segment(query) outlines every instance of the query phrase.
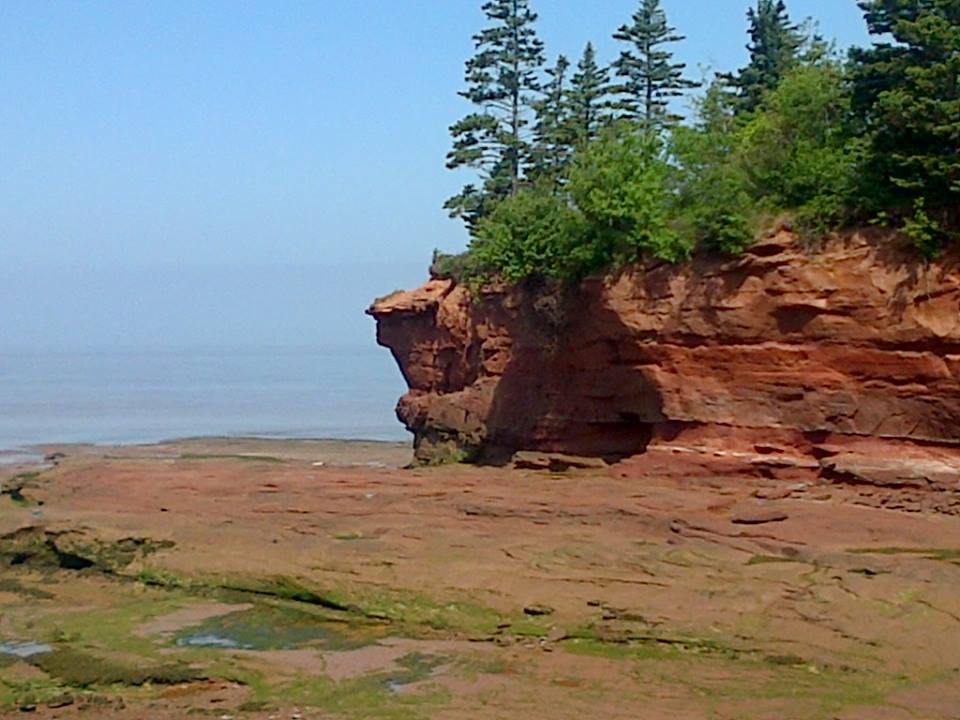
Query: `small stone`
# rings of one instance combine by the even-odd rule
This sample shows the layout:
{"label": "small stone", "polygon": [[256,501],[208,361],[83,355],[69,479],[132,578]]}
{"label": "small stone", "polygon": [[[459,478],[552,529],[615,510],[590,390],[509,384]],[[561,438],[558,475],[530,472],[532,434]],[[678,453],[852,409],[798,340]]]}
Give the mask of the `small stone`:
{"label": "small stone", "polygon": [[546,636],[545,638],[547,642],[552,643],[560,642],[568,637],[566,631],[561,628],[553,628]]}
{"label": "small stone", "polygon": [[773,523],[782,522],[788,519],[789,515],[785,512],[778,510],[746,510],[734,515],[731,521],[735,524],[746,525],[759,525]]}
{"label": "small stone", "polygon": [[552,615],[555,611],[554,609],[546,605],[534,604],[524,608],[524,614],[534,617],[547,616]]}
{"label": "small stone", "polygon": [[789,488],[780,487],[778,488],[763,488],[756,490],[753,494],[755,498],[766,500],[780,500],[788,498],[794,491]]}

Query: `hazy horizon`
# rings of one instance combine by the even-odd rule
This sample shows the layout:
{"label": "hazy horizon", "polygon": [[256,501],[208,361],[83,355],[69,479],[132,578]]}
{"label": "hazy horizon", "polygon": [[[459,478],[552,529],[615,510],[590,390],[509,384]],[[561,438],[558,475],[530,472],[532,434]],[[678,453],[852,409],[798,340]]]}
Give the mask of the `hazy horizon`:
{"label": "hazy horizon", "polygon": [[[424,281],[433,250],[460,251],[468,240],[461,223],[448,219],[441,205],[471,177],[445,170],[449,126],[464,114],[463,63],[472,53],[472,37],[484,24],[479,0],[356,3],[348,0],[233,3],[223,0],[147,3],[7,0],[0,7],[0,148],[0,409],[0,446],[61,440],[150,440],[201,433],[272,432],[313,435],[404,436],[392,410],[404,383],[389,353],[376,346],[374,322],[363,313],[374,298]],[[746,1],[721,0],[704,13],[702,4],[665,0],[670,20],[689,39],[675,47],[695,77],[703,64],[732,70],[746,61]],[[561,51],[575,60],[591,40],[605,63],[615,56],[612,34],[637,8],[634,0],[593,3],[538,0],[539,30],[552,60]],[[795,19],[816,13],[825,34],[846,45],[867,37],[856,5],[793,0]]]}
{"label": "hazy horizon", "polygon": [[[0,348],[154,346],[362,343],[374,346],[373,325],[362,311],[374,297],[423,281],[433,248],[462,250],[467,235],[440,207],[469,177],[444,169],[449,127],[468,107],[458,96],[473,34],[484,25],[479,0],[390,2],[232,2],[95,3],[8,0],[0,6],[0,142],[5,151],[0,176]],[[746,59],[746,0],[724,0],[709,5],[666,0],[670,20],[689,38],[675,48],[695,76],[698,64],[733,69]],[[616,51],[610,35],[636,8],[634,0],[583,4],[568,0],[538,0],[539,28],[551,58],[561,51],[576,59],[589,39],[607,62]],[[795,0],[789,4],[795,19],[816,13],[826,35],[846,45],[867,37],[856,4]]]}

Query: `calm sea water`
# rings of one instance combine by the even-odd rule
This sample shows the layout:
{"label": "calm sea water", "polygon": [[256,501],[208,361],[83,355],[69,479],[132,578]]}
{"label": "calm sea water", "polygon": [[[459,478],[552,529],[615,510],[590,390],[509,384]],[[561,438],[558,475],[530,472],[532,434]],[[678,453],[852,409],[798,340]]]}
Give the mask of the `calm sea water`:
{"label": "calm sea water", "polygon": [[197,436],[258,436],[267,437],[404,440],[407,436],[392,410],[406,387],[388,351],[372,346],[347,349],[287,348],[238,351],[0,352],[0,452],[46,442],[138,443]]}

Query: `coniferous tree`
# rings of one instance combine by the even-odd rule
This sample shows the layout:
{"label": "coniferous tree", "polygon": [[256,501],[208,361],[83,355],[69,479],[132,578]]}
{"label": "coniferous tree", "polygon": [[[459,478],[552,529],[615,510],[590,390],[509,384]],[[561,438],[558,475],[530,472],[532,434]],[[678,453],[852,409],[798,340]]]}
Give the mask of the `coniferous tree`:
{"label": "coniferous tree", "polygon": [[474,37],[477,54],[466,63],[467,89],[459,94],[478,108],[451,128],[454,144],[447,158],[447,168],[471,167],[479,171],[483,179],[483,186],[468,185],[461,194],[447,201],[445,207],[456,217],[463,217],[471,229],[497,200],[517,193],[523,179],[524,167],[529,163],[530,149],[527,137],[531,105],[539,88],[538,73],[544,62],[544,50],[534,26],[538,16],[530,9],[529,0],[490,0],[481,7],[491,24]]}
{"label": "coniferous tree", "polygon": [[564,55],[560,55],[555,66],[546,70],[548,79],[543,88],[543,97],[535,104],[536,120],[534,131],[533,164],[532,171],[536,177],[558,185],[571,158],[574,148],[568,104],[567,75],[570,65],[569,61]]}
{"label": "coniferous tree", "polygon": [[611,107],[609,97],[610,90],[609,81],[609,69],[600,67],[597,62],[593,43],[587,43],[576,72],[573,76],[568,96],[569,117],[572,135],[577,146],[581,147],[597,137],[600,130],[610,123]]}
{"label": "coniferous tree", "polygon": [[879,206],[902,208],[904,204],[915,203],[924,214],[924,205],[936,212],[952,207],[956,217],[948,218],[949,212],[940,213],[943,219],[960,223],[960,116],[960,0],[861,0],[870,32],[884,38],[868,49],[856,49],[851,53],[854,64],[854,107],[857,116],[866,119],[865,130],[872,146],[868,175],[873,187],[867,192],[877,197]]}
{"label": "coniferous tree", "polygon": [[639,121],[648,129],[656,129],[677,121],[678,117],[669,113],[669,102],[674,98],[682,95],[685,90],[697,87],[697,83],[684,78],[685,63],[673,63],[673,54],[665,46],[685,40],[668,23],[666,14],[658,0],[641,0],[639,10],[632,16],[632,24],[622,26],[613,38],[629,44],[629,49],[622,52],[612,67],[620,79],[618,109],[624,119]]}
{"label": "coniferous tree", "polygon": [[755,110],[761,104],[764,94],[776,88],[784,77],[797,63],[804,40],[800,27],[790,21],[784,0],[758,0],[757,7],[748,11],[750,42],[747,47],[750,54],[749,64],[728,79],[739,99],[739,109],[748,112]]}

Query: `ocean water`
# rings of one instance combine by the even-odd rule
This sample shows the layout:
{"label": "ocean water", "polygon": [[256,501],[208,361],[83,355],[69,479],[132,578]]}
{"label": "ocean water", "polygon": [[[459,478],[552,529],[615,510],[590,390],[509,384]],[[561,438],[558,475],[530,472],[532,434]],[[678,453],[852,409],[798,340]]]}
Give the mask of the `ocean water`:
{"label": "ocean water", "polygon": [[118,444],[154,442],[169,439],[209,436],[402,440],[409,436],[395,418],[393,408],[406,386],[389,352],[372,344],[368,346],[335,349],[293,347],[234,350],[162,350],[42,351],[0,352],[0,449],[7,458],[14,457],[9,451],[40,443],[79,442]]}

